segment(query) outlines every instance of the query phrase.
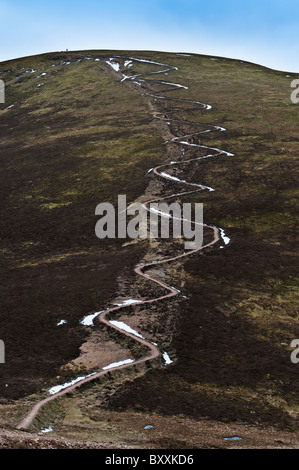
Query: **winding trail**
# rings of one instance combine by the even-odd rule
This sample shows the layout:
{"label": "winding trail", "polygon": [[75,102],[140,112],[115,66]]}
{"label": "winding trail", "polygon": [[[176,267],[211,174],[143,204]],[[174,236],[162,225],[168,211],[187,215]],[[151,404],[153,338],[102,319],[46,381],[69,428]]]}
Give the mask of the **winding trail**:
{"label": "winding trail", "polygon": [[[28,429],[43,406],[53,400],[69,393],[81,386],[115,370],[122,370],[132,366],[152,360],[160,356],[161,352],[156,344],[146,339],[139,334],[131,333],[110,322],[107,318],[111,313],[135,304],[144,305],[168,299],[179,295],[181,291],[145,273],[147,268],[179,260],[216,244],[222,240],[225,244],[229,244],[229,238],[225,234],[223,229],[214,225],[200,224],[212,231],[213,237],[212,241],[195,249],[187,251],[175,256],[138,265],[133,269],[136,274],[156,284],[165,289],[168,293],[156,298],[133,301],[129,303],[115,306],[89,316],[93,319],[97,317],[100,322],[135,340],[148,348],[149,352],[146,356],[135,360],[127,361],[106,367],[100,371],[91,374],[53,394],[35,404],[26,417],[18,424],[17,429]],[[212,151],[213,153],[206,155],[159,165],[149,171],[162,179],[189,186],[190,190],[151,200],[142,204],[148,212],[153,212],[149,205],[154,202],[189,194],[205,190],[214,191],[214,189],[201,184],[188,182],[175,177],[161,170],[177,165],[219,156],[233,156],[233,154],[223,150],[189,142],[190,138],[213,131],[226,131],[222,126],[211,126],[204,130],[179,137],[175,137],[165,143],[172,143]],[[130,57],[116,56],[105,62],[113,68],[115,72],[120,73],[120,61],[124,61],[124,69],[129,69],[133,64],[140,63],[163,67],[162,70],[147,72],[145,75],[167,73],[178,68],[174,66],[148,60]],[[142,78],[142,74],[128,75],[122,73],[122,82],[128,80],[140,86],[147,83],[163,85],[173,88],[187,89],[187,86],[162,80],[151,80]],[[144,94],[154,99],[155,103],[159,100],[192,103],[206,110],[213,109],[210,105],[195,101],[156,95],[148,92]],[[154,112],[153,117],[167,122],[174,121],[194,125],[203,125],[200,123],[169,118],[159,112]],[[182,153],[184,157],[185,151],[183,147]],[[159,213],[163,218],[163,213]]]}

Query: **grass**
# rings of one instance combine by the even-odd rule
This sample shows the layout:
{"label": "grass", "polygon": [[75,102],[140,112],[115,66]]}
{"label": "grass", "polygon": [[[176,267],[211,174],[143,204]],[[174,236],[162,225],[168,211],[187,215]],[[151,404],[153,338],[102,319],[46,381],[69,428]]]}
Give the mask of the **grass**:
{"label": "grass", "polygon": [[[108,410],[127,413],[133,409],[170,418],[179,415],[197,420],[206,417],[227,422],[241,421],[255,425],[269,425],[291,430],[296,428],[298,416],[298,395],[297,366],[290,362],[290,342],[299,335],[296,305],[297,286],[295,253],[297,200],[298,107],[290,102],[290,82],[295,76],[244,62],[225,59],[214,61],[205,56],[184,57],[169,53],[118,51],[117,55],[142,57],[178,66],[179,70],[170,72],[164,79],[189,86],[188,90],[166,91],[164,85],[150,84],[153,92],[212,104],[214,109],[208,112],[170,101],[151,105],[184,118],[226,127],[228,132],[205,134],[202,143],[232,151],[235,157],[224,157],[181,167],[180,176],[189,181],[200,181],[215,188],[215,192],[188,196],[188,201],[204,202],[204,220],[224,227],[231,240],[229,247],[196,256],[164,270],[165,279],[182,290],[188,299],[153,305],[144,312],[138,308],[129,312],[127,321],[139,315],[143,330],[159,340],[177,361],[169,368],[152,367],[143,375],[130,374],[128,380],[118,378],[107,394],[98,384],[90,387],[83,397],[77,395],[72,414],[83,404],[92,415],[103,401]],[[142,196],[150,180],[144,176],[148,169],[179,154],[179,146],[164,147],[161,131],[153,121],[148,99],[108,73],[103,62],[85,61],[63,67],[60,62],[82,58],[82,52],[64,54],[52,54],[0,64],[0,70],[14,69],[3,75],[5,82],[23,67],[47,71],[44,87],[36,88],[38,81],[32,75],[8,86],[6,103],[19,102],[13,109],[0,112],[3,175],[0,187],[3,204],[1,219],[2,265],[3,283],[1,289],[3,310],[0,337],[5,341],[9,359],[4,368],[1,395],[13,399],[37,391],[60,375],[60,366],[75,358],[87,332],[77,324],[82,316],[108,304],[121,282],[123,295],[153,295],[155,288],[132,277],[131,268],[144,256],[149,259],[157,254],[157,248],[141,244],[122,246],[125,241],[97,241],[94,236],[94,208],[101,201],[116,203],[117,194],[126,194],[128,202]],[[182,134],[194,132],[196,126],[178,127],[173,123],[169,128]],[[144,73],[156,67],[135,63],[132,72]],[[113,57],[112,51],[89,51],[92,57]],[[69,323],[59,330],[55,323],[65,317]],[[172,247],[158,245],[162,254]],[[170,183],[164,190],[178,187]]]}
{"label": "grass", "polygon": [[[14,71],[2,74],[6,83],[6,104],[0,107],[1,151],[1,273],[3,281],[1,288],[1,337],[6,343],[7,363],[1,370],[1,394],[9,398],[17,398],[36,391],[50,379],[60,374],[60,367],[79,354],[79,348],[88,333],[78,324],[81,318],[104,307],[114,293],[118,271],[137,262],[143,248],[121,248],[125,241],[99,241],[94,234],[96,219],[93,211],[100,202],[116,202],[118,194],[126,194],[128,203],[135,200],[145,189],[148,180],[143,178],[149,166],[159,162],[162,158],[161,138],[149,114],[146,102],[132,90],[128,89],[108,75],[102,63],[85,61],[71,64],[62,67],[61,60],[66,62],[68,58],[53,54],[17,60],[0,66],[0,71],[10,69]],[[22,67],[26,70],[37,69],[36,73],[13,82],[13,77],[21,73]],[[37,89],[40,80],[35,77],[43,72],[48,74],[41,78],[45,85]],[[55,326],[63,318],[69,322],[62,327]],[[14,108],[4,110],[11,102],[17,102]],[[74,59],[83,57],[79,53]]]}

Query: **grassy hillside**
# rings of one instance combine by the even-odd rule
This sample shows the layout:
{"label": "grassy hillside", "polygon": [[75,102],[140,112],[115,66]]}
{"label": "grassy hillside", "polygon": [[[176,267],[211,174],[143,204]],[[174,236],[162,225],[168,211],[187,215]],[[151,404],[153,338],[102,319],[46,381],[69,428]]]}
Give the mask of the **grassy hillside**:
{"label": "grassy hillside", "polygon": [[[126,194],[129,203],[144,191],[147,181],[144,176],[149,166],[163,159],[162,138],[157,131],[145,102],[139,94],[123,86],[109,75],[103,64],[78,53],[67,55],[54,54],[17,60],[0,65],[1,78],[6,82],[6,104],[0,105],[1,159],[1,229],[1,318],[0,337],[6,344],[6,365],[1,367],[0,395],[15,398],[39,389],[44,379],[58,375],[58,367],[77,356],[86,333],[78,324],[82,317],[103,307],[114,292],[117,271],[128,268],[139,260],[142,247],[132,250],[123,246],[125,240],[101,241],[95,237],[95,207],[101,202],[117,203],[117,194]],[[60,319],[68,320],[67,324],[57,328]],[[24,74],[33,69],[37,72]]]}
{"label": "grassy hillside", "polygon": [[[180,112],[180,117],[223,126],[228,129],[226,133],[208,134],[203,139],[204,144],[222,148],[234,153],[235,157],[224,157],[194,165],[186,165],[181,174],[189,181],[200,181],[215,188],[215,192],[195,196],[194,200],[204,202],[204,217],[206,222],[214,222],[225,228],[232,241],[227,248],[185,261],[181,284],[190,301],[182,303],[173,345],[178,362],[168,370],[150,372],[125,392],[123,388],[112,400],[114,407],[135,406],[168,414],[182,413],[199,417],[205,416],[228,421],[240,419],[255,423],[266,423],[295,426],[293,419],[298,413],[298,367],[290,362],[290,342],[299,335],[297,306],[298,298],[298,261],[295,250],[297,213],[298,152],[299,148],[297,131],[299,110],[290,100],[290,75],[243,62],[194,56],[186,58],[175,56],[171,62],[179,67],[179,72],[171,74],[171,81],[188,85],[189,90],[178,91],[174,95],[213,104],[213,112]],[[170,56],[162,58],[169,63]],[[164,392],[167,383],[167,398]]]}
{"label": "grassy hillside", "polygon": [[[18,398],[39,390],[70,372],[59,368],[78,357],[79,349],[89,334],[78,322],[83,316],[100,309],[119,294],[153,294],[152,286],[134,279],[131,268],[143,258],[150,259],[158,253],[167,254],[172,248],[170,244],[149,245],[145,242],[127,246],[123,240],[98,241],[94,234],[94,208],[100,201],[116,202],[117,194],[126,194],[129,202],[145,193],[153,194],[179,187],[172,182],[162,188],[158,178],[146,176],[147,169],[178,156],[178,146],[164,146],[165,124],[153,121],[152,110],[190,120],[227,127],[227,132],[205,134],[201,142],[235,153],[235,157],[224,157],[179,168],[180,178],[214,187],[217,191],[188,196],[184,201],[204,202],[204,221],[225,227],[231,242],[225,249],[211,251],[170,266],[158,274],[180,289],[188,298],[153,305],[147,309],[130,309],[123,317],[134,326],[140,325],[143,332],[167,347],[175,363],[167,368],[155,367],[138,377],[132,373],[119,375],[110,385],[94,384],[71,399],[62,400],[62,407],[49,412],[62,420],[56,431],[66,434],[66,422],[85,423],[103,433],[102,421],[110,411],[154,413],[165,418],[178,415],[194,419],[210,418],[227,422],[240,421],[253,424],[274,425],[284,429],[295,429],[298,415],[298,366],[290,361],[290,344],[299,334],[295,295],[299,293],[295,258],[298,134],[298,107],[290,102],[290,83],[294,75],[239,61],[195,55],[187,56],[153,52],[119,52],[115,53],[163,62],[179,68],[162,78],[189,87],[168,92],[162,84],[136,86],[120,81],[121,77],[102,60],[113,56],[113,52],[92,51],[86,52],[51,54],[17,60],[0,64],[1,77],[7,85],[6,105],[0,105],[1,159],[1,306],[0,338],[6,343],[7,363],[1,369],[0,395],[9,398]],[[210,112],[172,102],[158,103],[141,94],[149,90],[177,98],[196,100],[213,105]],[[195,131],[190,124],[181,127],[173,123],[169,129],[175,136]],[[132,72],[145,74],[154,69],[146,64],[134,64]],[[118,354],[128,354],[128,346],[117,340]],[[115,422],[114,427],[122,437],[125,431]],[[61,318],[69,321],[65,326],[56,327]],[[102,341],[109,341],[109,332],[103,331]],[[23,74],[32,69],[38,72]]]}

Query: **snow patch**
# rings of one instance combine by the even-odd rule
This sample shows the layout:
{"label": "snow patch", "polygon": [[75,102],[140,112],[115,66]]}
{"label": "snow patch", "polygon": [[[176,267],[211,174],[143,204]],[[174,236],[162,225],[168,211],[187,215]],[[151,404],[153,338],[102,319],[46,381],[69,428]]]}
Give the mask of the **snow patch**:
{"label": "snow patch", "polygon": [[109,60],[111,61],[106,60],[105,62],[110,66],[117,72],[120,70],[120,64],[112,61],[114,60],[112,59]]}
{"label": "snow patch", "polygon": [[188,89],[188,87],[183,85],[170,82],[162,81],[160,82],[163,84],[164,84],[177,87],[179,88]]}
{"label": "snow patch", "polygon": [[85,326],[94,326],[93,320],[103,312],[104,310],[97,312],[93,314],[91,314],[83,318],[84,319],[80,321],[80,325],[81,324]]}
{"label": "snow patch", "polygon": [[96,372],[95,372],[86,376],[82,376],[75,379],[69,382],[65,383],[64,384],[52,387],[49,391],[49,394],[52,395],[56,394],[62,390],[71,386],[91,376],[96,374]]}
{"label": "snow patch", "polygon": [[221,234],[221,238],[222,238],[226,246],[227,245],[230,243],[230,238],[225,235],[225,233],[224,229],[220,228],[219,229]]}
{"label": "snow patch", "polygon": [[118,367],[122,365],[128,364],[134,362],[134,360],[132,359],[126,359],[128,360],[118,361],[120,362],[111,363],[110,365],[103,367],[103,370],[107,370],[113,368]]}
{"label": "snow patch", "polygon": [[123,322],[117,321],[112,321],[114,320],[108,322],[115,326],[117,327],[117,328],[132,334],[142,339],[146,339],[144,337],[129,326],[127,325]]}
{"label": "snow patch", "polygon": [[174,362],[170,359],[169,355],[165,352],[163,352],[163,358],[165,362],[165,365],[169,365],[170,364]]}
{"label": "snow patch", "polygon": [[115,305],[120,306],[125,306],[138,303],[142,302],[140,300],[132,299],[127,299],[120,303],[115,303]]}

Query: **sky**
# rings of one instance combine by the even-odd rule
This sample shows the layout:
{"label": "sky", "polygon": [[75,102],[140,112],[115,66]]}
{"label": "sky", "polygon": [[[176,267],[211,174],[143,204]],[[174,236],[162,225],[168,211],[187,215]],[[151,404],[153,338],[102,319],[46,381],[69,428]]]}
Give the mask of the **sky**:
{"label": "sky", "polygon": [[47,52],[96,49],[147,50],[194,53],[226,57],[245,60],[283,71],[299,72],[299,0],[84,0],[80,1],[76,0],[0,0],[0,29],[1,33],[0,52],[0,61]]}

